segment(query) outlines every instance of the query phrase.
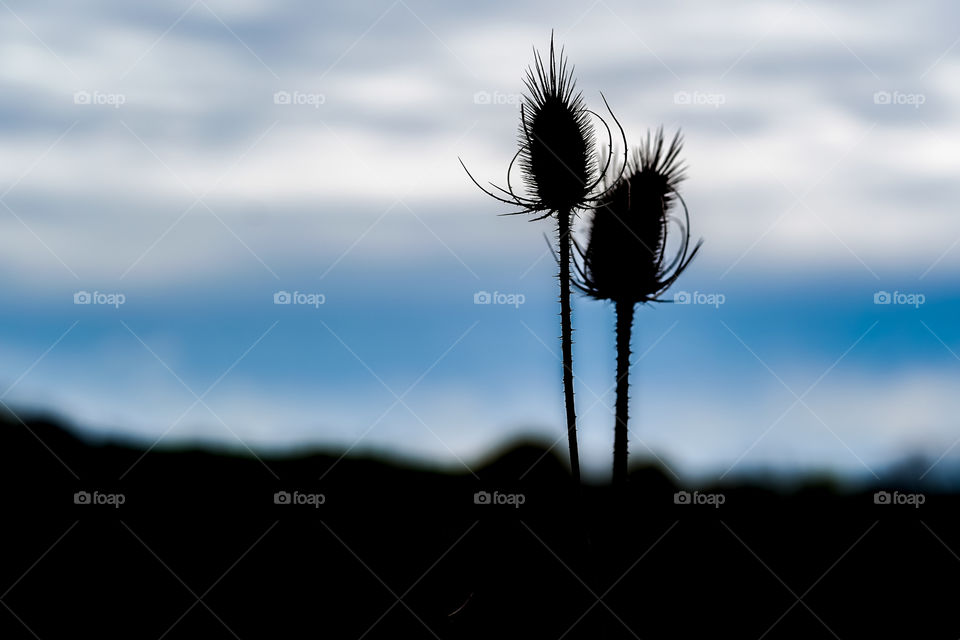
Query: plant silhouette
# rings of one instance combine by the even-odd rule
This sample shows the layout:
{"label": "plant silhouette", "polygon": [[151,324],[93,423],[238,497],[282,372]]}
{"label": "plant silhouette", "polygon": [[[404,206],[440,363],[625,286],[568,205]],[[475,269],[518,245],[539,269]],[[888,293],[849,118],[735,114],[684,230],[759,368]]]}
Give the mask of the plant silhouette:
{"label": "plant silhouette", "polygon": [[[682,147],[682,138],[678,130],[669,145],[665,145],[662,127],[654,135],[648,131],[645,141],[634,152],[618,177],[609,178],[603,198],[594,207],[586,250],[578,249],[582,264],[577,265],[576,286],[591,298],[613,302],[615,309],[617,364],[613,479],[616,484],[625,483],[627,475],[630,345],[635,304],[664,301],[661,296],[685,270],[700,248],[701,240],[690,250],[689,214],[678,189],[685,176],[683,164],[679,157]],[[668,230],[672,222],[678,226],[682,237],[675,255],[668,260]],[[670,215],[677,201],[683,206],[683,219]]]}
{"label": "plant silhouette", "polygon": [[[519,211],[503,215],[534,214],[534,221],[556,216],[557,223],[563,377],[567,431],[573,480],[579,484],[580,476],[573,380],[571,290],[571,224],[577,211],[593,205],[599,198],[592,194],[608,172],[611,161],[609,154],[602,168],[598,156],[594,130],[589,116],[598,117],[612,142],[611,129],[597,114],[586,107],[581,93],[577,91],[573,74],[562,49],[557,57],[552,32],[547,63],[534,47],[534,65],[528,68],[524,82],[527,90],[522,103],[518,150],[508,166],[505,189],[492,184],[494,192],[480,185],[461,162],[473,182],[488,195],[501,202],[519,207]],[[513,189],[511,174],[518,158],[527,193],[519,196]],[[604,102],[616,124],[620,126],[604,97]]]}

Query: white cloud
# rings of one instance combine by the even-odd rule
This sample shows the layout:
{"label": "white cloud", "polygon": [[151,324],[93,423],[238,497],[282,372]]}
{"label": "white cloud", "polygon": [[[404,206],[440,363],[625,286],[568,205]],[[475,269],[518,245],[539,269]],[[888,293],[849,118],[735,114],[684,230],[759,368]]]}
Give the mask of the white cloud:
{"label": "white cloud", "polygon": [[[150,50],[152,44],[180,13],[79,18],[78,35],[63,30],[62,19],[24,6],[15,9],[57,55],[15,22],[6,24],[4,46],[17,64],[2,72],[6,126],[0,133],[0,168],[15,176],[35,162],[72,121],[80,122],[12,192],[25,200],[50,192],[83,203],[63,225],[72,236],[112,215],[116,201],[164,204],[143,207],[142,216],[176,216],[190,191],[206,192],[274,122],[275,126],[214,188],[224,220],[241,216],[251,200],[265,203],[282,225],[287,211],[311,207],[329,212],[329,225],[358,235],[364,231],[325,203],[349,201],[373,215],[399,194],[409,194],[447,216],[464,207],[502,211],[500,205],[483,199],[467,181],[455,158],[463,157],[479,179],[501,181],[514,144],[518,111],[511,104],[476,105],[472,98],[477,91],[515,95],[534,43],[543,50],[547,38],[530,20],[501,25],[495,9],[469,22],[451,13],[415,10],[437,37],[401,6],[393,9],[338,62],[337,57],[369,26],[359,14],[343,18],[358,30],[352,41],[331,20],[316,34],[302,28],[303,6],[281,15],[254,1],[236,7],[209,4],[253,50],[252,54],[203,6],[196,7]],[[589,102],[599,108],[598,90],[603,88],[632,136],[657,123],[684,126],[691,177],[685,188],[696,231],[711,240],[701,259],[724,269],[753,245],[799,193],[821,180],[805,199],[830,228],[801,207],[750,249],[751,257],[813,271],[827,265],[859,270],[859,258],[879,272],[886,265],[921,273],[944,248],[942,237],[960,237],[951,209],[956,196],[952,181],[959,96],[949,81],[958,53],[952,50],[921,79],[943,51],[917,45],[919,30],[903,30],[903,24],[940,28],[946,4],[930,2],[925,13],[884,11],[865,22],[854,9],[809,3],[790,8],[745,3],[732,21],[733,9],[703,2],[692,16],[688,6],[641,12],[617,3],[597,5],[585,15],[561,7],[556,32],[574,57]],[[125,93],[127,101],[120,109],[79,107],[70,98],[77,87]],[[924,91],[928,99],[920,108],[872,104],[876,90]],[[271,99],[278,89],[322,93],[323,105],[280,108]],[[474,239],[519,252],[526,248],[502,244],[501,224],[492,219],[471,229]],[[676,91],[719,93],[726,99],[721,108],[673,103]],[[37,270],[35,258],[14,253],[6,260]],[[257,23],[277,34],[289,34],[283,44],[256,31]],[[955,269],[960,256],[950,253],[938,268]],[[920,205],[923,225],[905,213]],[[86,248],[104,248],[103,240],[92,238]],[[86,251],[86,260],[97,260],[99,251]],[[120,77],[146,51],[129,76]],[[148,145],[145,149],[120,120]]]}

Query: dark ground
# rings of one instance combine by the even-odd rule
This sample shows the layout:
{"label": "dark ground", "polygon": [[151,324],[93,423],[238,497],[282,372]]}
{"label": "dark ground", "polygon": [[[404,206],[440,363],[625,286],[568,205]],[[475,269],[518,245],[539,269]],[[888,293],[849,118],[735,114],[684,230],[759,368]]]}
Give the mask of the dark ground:
{"label": "dark ground", "polygon": [[[0,638],[348,638],[818,638],[960,638],[960,525],[956,495],[927,493],[923,506],[875,505],[873,492],[841,493],[824,483],[782,493],[749,486],[715,488],[726,500],[722,506],[674,504],[675,486],[657,469],[636,469],[628,491],[618,496],[605,487],[586,487],[578,514],[560,459],[534,446],[517,446],[471,474],[447,475],[368,460],[321,455],[280,459],[228,458],[200,452],[152,451],[119,480],[143,453],[132,448],[88,446],[51,422],[0,420],[0,468],[4,506],[0,572]],[[273,503],[276,491],[324,494],[321,506]],[[524,494],[524,505],[474,504],[477,491]],[[124,505],[74,504],[75,492],[123,495]]]}

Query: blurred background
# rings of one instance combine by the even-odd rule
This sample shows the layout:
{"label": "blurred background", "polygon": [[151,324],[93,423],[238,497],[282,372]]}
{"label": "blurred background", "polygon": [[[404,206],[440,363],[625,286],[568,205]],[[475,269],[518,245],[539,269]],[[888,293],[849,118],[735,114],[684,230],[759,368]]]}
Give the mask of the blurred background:
{"label": "blurred background", "polygon": [[[554,226],[513,216],[470,184],[456,158],[461,157],[479,179],[500,182],[515,150],[523,74],[535,47],[547,48],[552,28],[569,56],[588,105],[600,111],[602,90],[632,141],[657,125],[684,131],[688,179],[682,191],[703,250],[672,291],[679,303],[638,309],[633,348],[631,447],[633,459],[659,462],[678,478],[827,473],[868,481],[905,467],[918,479],[953,478],[960,463],[960,325],[960,224],[956,175],[960,146],[960,9],[944,0],[880,8],[868,2],[690,2],[658,7],[612,0],[452,7],[418,0],[372,1],[361,6],[252,0],[145,3],[0,0],[0,269],[0,401],[14,411],[52,411],[89,436],[163,447],[192,443],[244,452],[323,448],[385,454],[462,470],[509,440],[533,435],[566,456],[560,372],[556,266],[544,238]],[[611,464],[614,364],[612,308],[577,298],[574,309],[578,411],[584,471],[603,480]]]}

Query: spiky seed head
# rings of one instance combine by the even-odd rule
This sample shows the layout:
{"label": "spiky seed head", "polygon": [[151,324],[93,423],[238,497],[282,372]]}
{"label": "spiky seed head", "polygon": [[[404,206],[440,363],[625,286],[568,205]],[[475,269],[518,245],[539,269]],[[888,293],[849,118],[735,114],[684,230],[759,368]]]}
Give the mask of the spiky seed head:
{"label": "spiky seed head", "polygon": [[684,270],[699,248],[699,243],[689,255],[689,220],[674,219],[683,234],[676,256],[667,261],[667,234],[680,183],[684,178],[684,168],[678,157],[683,145],[679,131],[666,148],[662,128],[654,135],[648,134],[643,144],[633,153],[623,174],[611,184],[593,210],[587,249],[582,252],[583,263],[579,270],[579,288],[592,297],[619,302],[654,302]]}
{"label": "spiky seed head", "polygon": [[542,211],[567,213],[582,206],[588,197],[596,172],[594,133],[582,95],[576,91],[572,68],[568,69],[567,60],[561,51],[558,60],[551,35],[549,58],[546,64],[536,50],[534,65],[528,69],[525,81],[527,92],[524,97],[520,130],[520,163],[531,197]]}

